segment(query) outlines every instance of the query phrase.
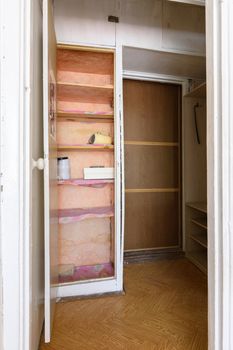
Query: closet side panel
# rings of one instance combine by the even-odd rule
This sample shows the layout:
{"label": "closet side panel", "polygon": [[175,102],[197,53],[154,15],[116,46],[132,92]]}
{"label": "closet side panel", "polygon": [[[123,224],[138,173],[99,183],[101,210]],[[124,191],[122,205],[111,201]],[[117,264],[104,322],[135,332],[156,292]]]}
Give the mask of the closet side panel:
{"label": "closet side panel", "polygon": [[180,246],[181,199],[180,190],[181,175],[180,164],[180,87],[175,85],[131,80],[124,80],[124,116],[125,138],[125,164],[126,186],[126,209],[125,232],[125,250],[135,250],[178,247]]}

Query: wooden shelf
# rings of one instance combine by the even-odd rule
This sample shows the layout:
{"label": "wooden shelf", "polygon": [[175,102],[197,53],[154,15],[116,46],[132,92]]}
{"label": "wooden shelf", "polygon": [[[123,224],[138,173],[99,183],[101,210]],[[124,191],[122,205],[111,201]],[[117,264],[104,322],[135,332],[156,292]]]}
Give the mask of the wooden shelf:
{"label": "wooden shelf", "polygon": [[194,251],[192,252],[187,254],[187,258],[193,263],[202,271],[206,274],[207,274],[207,255],[205,251]]}
{"label": "wooden shelf", "polygon": [[203,213],[207,214],[207,203],[205,202],[188,202],[190,203],[185,204],[189,207],[199,211]]}
{"label": "wooden shelf", "polygon": [[61,185],[79,186],[96,187],[102,186],[108,184],[114,183],[114,180],[112,179],[95,179],[97,180],[91,179],[87,179],[89,180],[83,179],[70,179],[68,180],[58,180],[58,184]]}
{"label": "wooden shelf", "polygon": [[184,97],[201,98],[206,98],[206,83],[204,83],[200,85],[195,88],[184,96]]}
{"label": "wooden shelf", "polygon": [[78,84],[62,82],[57,82],[57,88],[58,100],[63,101],[73,101],[97,103],[107,104],[111,104],[113,99],[113,92],[114,88],[113,85],[98,86],[94,85],[84,84]]}
{"label": "wooden shelf", "polygon": [[58,151],[94,151],[110,151],[114,150],[114,146],[112,145],[90,145],[86,144],[88,145],[58,145]]}
{"label": "wooden shelf", "polygon": [[205,6],[205,0],[169,0],[167,1],[181,3],[185,4],[196,5],[201,6]]}
{"label": "wooden shelf", "polygon": [[57,113],[58,121],[60,120],[61,122],[62,120],[71,121],[92,122],[103,123],[108,122],[112,122],[114,121],[114,117],[113,113],[104,114],[88,112],[81,111],[79,112],[59,112]]}
{"label": "wooden shelf", "polygon": [[58,209],[59,224],[69,224],[69,223],[81,221],[86,219],[95,218],[100,218],[113,217],[114,215],[114,208],[111,206],[107,207],[103,207],[85,208],[65,209]]}
{"label": "wooden shelf", "polygon": [[207,219],[205,218],[194,218],[196,219],[191,219],[191,222],[200,227],[207,230]]}
{"label": "wooden shelf", "polygon": [[175,142],[160,142],[144,141],[131,141],[127,140],[123,143],[126,145],[130,145],[143,146],[152,146],[169,147],[179,147],[179,143]]}
{"label": "wooden shelf", "polygon": [[207,246],[207,235],[203,234],[193,234],[189,236],[191,237],[190,238],[205,248],[207,248],[208,244]]}

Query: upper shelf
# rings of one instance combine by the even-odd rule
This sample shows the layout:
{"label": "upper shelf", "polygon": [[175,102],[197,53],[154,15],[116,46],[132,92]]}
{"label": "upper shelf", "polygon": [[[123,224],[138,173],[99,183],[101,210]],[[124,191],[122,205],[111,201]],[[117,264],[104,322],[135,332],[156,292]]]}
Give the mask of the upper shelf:
{"label": "upper shelf", "polygon": [[202,83],[202,84],[198,86],[191,91],[185,95],[185,97],[202,98],[206,98],[206,83]]}
{"label": "upper shelf", "polygon": [[78,111],[71,111],[69,112],[59,112],[57,113],[58,121],[60,120],[75,121],[94,122],[101,122],[99,123],[108,122],[112,122],[114,121],[114,117],[113,113],[101,113],[95,112],[97,113],[92,112]]}
{"label": "upper shelf", "polygon": [[189,207],[204,213],[207,214],[207,203],[205,202],[188,202],[190,203],[185,204]]}
{"label": "upper shelf", "polygon": [[88,150],[95,151],[111,151],[115,148],[114,147],[113,145],[100,145],[86,144],[80,145],[82,144],[79,144],[75,145],[58,145],[58,151],[90,151]]}
{"label": "upper shelf", "polygon": [[57,82],[57,88],[58,100],[63,101],[72,101],[76,102],[77,101],[85,103],[86,102],[98,103],[107,104],[111,104],[113,100],[113,89],[114,89],[113,85],[109,85],[101,86],[86,84],[80,84],[65,82]]}
{"label": "upper shelf", "polygon": [[176,2],[181,3],[188,4],[192,5],[205,6],[205,0],[167,0],[171,2]]}

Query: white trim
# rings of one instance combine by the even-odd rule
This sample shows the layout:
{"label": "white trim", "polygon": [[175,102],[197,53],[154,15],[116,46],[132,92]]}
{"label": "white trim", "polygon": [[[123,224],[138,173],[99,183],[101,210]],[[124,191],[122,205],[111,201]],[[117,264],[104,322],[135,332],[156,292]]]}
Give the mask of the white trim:
{"label": "white trim", "polygon": [[14,4],[14,11],[12,11],[13,4],[7,0],[2,0],[1,5],[1,55],[1,126],[2,132],[1,137],[2,181],[3,188],[1,206],[2,219],[1,223],[2,239],[2,250],[3,304],[3,350],[25,350],[29,349],[30,306],[29,283],[29,273],[30,265],[28,261],[30,252],[29,241],[29,227],[27,219],[29,215],[28,211],[27,185],[29,161],[27,144],[28,140],[28,123],[30,119],[30,90],[28,85],[30,76],[30,26],[31,22],[30,13],[30,0],[21,0]]}
{"label": "white trim", "polygon": [[233,52],[232,40],[233,24],[233,7],[232,0],[206,0],[207,26],[207,131],[208,188],[208,252],[208,278],[209,290],[208,294],[209,312],[209,350],[231,350],[233,346],[233,334],[232,330],[233,324],[233,243],[232,237],[233,231],[232,223],[233,215],[233,127],[232,120],[233,102],[232,98],[233,92],[232,82],[233,76],[232,72]]}
{"label": "white trim", "polygon": [[122,289],[117,280],[118,279],[112,278],[114,279],[109,279],[93,282],[94,281],[79,283],[80,284],[69,285],[59,286],[58,289],[58,298],[66,297],[79,296],[83,296],[101,294],[113,292],[120,292],[123,290]]}

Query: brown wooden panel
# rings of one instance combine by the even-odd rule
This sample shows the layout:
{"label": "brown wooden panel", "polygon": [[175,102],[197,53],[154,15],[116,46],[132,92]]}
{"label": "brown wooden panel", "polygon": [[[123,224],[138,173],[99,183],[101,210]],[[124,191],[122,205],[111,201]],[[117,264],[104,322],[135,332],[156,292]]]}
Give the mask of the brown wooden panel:
{"label": "brown wooden panel", "polygon": [[166,247],[179,245],[179,193],[130,193],[126,195],[126,207],[125,230],[125,250]]}
{"label": "brown wooden panel", "polygon": [[178,163],[179,151],[178,147],[170,147],[148,146],[125,145],[125,165],[126,163],[125,172],[126,188],[155,188],[168,187],[170,188],[179,187],[178,172]]}
{"label": "brown wooden panel", "polygon": [[180,88],[176,85],[137,81],[133,80],[124,80],[124,126],[125,140],[163,141],[174,142],[178,141],[178,128],[179,118],[178,114],[179,92]]}

